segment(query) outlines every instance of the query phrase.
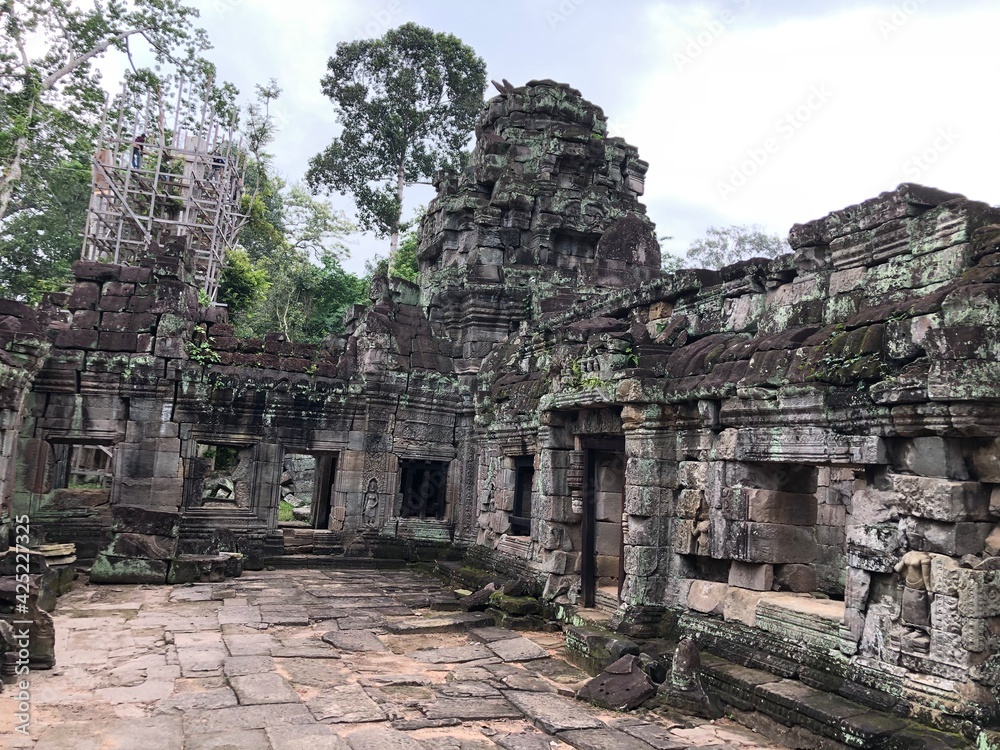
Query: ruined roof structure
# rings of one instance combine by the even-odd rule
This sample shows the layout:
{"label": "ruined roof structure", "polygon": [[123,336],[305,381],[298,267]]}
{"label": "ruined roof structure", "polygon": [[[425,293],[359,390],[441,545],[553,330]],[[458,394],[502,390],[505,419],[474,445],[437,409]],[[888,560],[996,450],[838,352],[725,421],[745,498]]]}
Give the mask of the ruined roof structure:
{"label": "ruined roof structure", "polygon": [[[376,278],[370,306],[349,310],[346,335],[320,346],[235,338],[222,309],[200,307],[183,241],[152,243],[137,266],[78,261],[73,288],[36,309],[0,301],[0,484],[4,523],[29,514],[35,543],[74,543],[94,582],[160,584],[219,579],[270,565],[317,565],[358,559],[432,561],[462,586],[517,584],[489,600],[503,625],[560,620],[570,652],[598,671],[622,654],[623,643],[692,636],[702,650],[701,681],[735,713],[804,727],[835,747],[957,747],[998,743],[1000,670],[1000,209],[913,183],[791,229],[789,256],[745,261],[725,268],[662,274],[656,236],[639,200],[647,166],[624,140],[608,137],[604,113],[566,85],[537,80],[491,99],[477,125],[475,150],[461,175],[441,175],[419,233],[420,284]],[[279,500],[306,499],[297,523],[278,523]],[[590,610],[614,613],[604,631],[575,617]]]}

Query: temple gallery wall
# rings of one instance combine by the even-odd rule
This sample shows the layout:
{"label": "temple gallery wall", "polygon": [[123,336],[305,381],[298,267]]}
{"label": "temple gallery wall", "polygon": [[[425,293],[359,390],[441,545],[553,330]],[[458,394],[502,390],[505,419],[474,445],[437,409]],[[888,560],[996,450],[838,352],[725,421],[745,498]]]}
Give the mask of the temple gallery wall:
{"label": "temple gallery wall", "polygon": [[[703,650],[869,706],[968,735],[997,721],[1000,660],[1000,208],[912,183],[790,229],[791,254],[714,269],[661,273],[659,246],[640,199],[647,165],[623,139],[608,136],[605,114],[567,85],[535,80],[492,99],[480,117],[470,164],[462,174],[442,175],[419,231],[420,284],[376,278],[369,305],[348,310],[346,334],[318,346],[234,337],[223,308],[199,305],[198,277],[185,236],[161,235],[127,264],[79,260],[72,287],[35,308],[0,300],[0,498],[5,529],[24,513],[39,544],[74,543],[94,582],[175,583],[231,575],[295,555],[457,560],[519,580],[552,612],[594,607],[615,612],[610,625],[622,638],[693,635]],[[278,521],[282,500],[295,508],[294,521]],[[735,678],[718,689],[736,696]]]}

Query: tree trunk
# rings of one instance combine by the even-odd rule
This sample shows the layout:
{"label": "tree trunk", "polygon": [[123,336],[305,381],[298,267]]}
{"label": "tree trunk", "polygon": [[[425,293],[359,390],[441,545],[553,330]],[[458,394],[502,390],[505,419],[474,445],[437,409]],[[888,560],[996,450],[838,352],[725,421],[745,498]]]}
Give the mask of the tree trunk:
{"label": "tree trunk", "polygon": [[35,101],[33,98],[26,113],[24,130],[15,142],[14,155],[9,165],[0,179],[0,222],[2,222],[12,198],[14,187],[21,177],[21,164],[23,155],[27,149],[28,141],[28,132],[33,116]]}
{"label": "tree trunk", "polygon": [[405,185],[405,157],[399,164],[397,172],[397,177],[396,196],[399,207],[399,211],[393,231],[390,238],[390,249],[388,261],[388,266],[391,269],[395,261],[399,243],[403,193]]}

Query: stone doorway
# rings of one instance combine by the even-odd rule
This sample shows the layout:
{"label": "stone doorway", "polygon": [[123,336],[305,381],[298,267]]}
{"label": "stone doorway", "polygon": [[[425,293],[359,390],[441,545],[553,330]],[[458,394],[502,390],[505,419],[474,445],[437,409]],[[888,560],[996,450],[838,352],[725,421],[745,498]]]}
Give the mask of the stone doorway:
{"label": "stone doorway", "polygon": [[583,526],[583,551],[581,566],[583,602],[585,607],[616,608],[619,604],[624,575],[623,518],[626,451],[623,438],[598,438],[585,441],[585,476]]}
{"label": "stone doorway", "polygon": [[278,526],[281,533],[284,554],[331,554],[342,550],[339,532],[331,531],[331,499],[336,477],[338,453],[325,453],[284,452],[278,491]]}

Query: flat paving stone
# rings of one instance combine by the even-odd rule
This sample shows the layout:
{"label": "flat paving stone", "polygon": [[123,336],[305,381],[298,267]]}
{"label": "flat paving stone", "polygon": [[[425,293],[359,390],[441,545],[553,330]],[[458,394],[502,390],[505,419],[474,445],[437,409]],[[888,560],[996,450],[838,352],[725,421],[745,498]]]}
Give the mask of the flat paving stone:
{"label": "flat paving stone", "polygon": [[479,643],[475,643],[464,646],[426,649],[415,652],[413,658],[418,661],[431,664],[441,664],[470,662],[493,657],[494,655],[487,647]]}
{"label": "flat paving stone", "polygon": [[227,657],[223,663],[223,673],[228,677],[236,677],[246,675],[273,672],[275,666],[273,660],[270,656],[258,655],[246,656]]}
{"label": "flat paving stone", "polygon": [[343,651],[364,653],[381,652],[388,650],[384,643],[372,632],[360,630],[352,631],[332,631],[325,633],[322,637],[323,641]]}
{"label": "flat paving stone", "polygon": [[504,684],[509,688],[514,690],[536,692],[555,692],[555,688],[551,684],[540,678],[529,674],[519,674],[515,675],[508,675],[501,678]]}
{"label": "flat paving stone", "polygon": [[261,614],[258,607],[250,606],[224,606],[218,613],[218,620],[220,624],[231,624],[258,623],[262,621]]}
{"label": "flat paving stone", "polygon": [[275,658],[292,659],[290,658],[319,659],[342,659],[341,655],[327,644],[317,644],[313,645],[287,646],[276,647],[271,649],[271,656]]}
{"label": "flat paving stone", "polygon": [[225,708],[239,705],[236,695],[232,689],[228,687],[213,688],[214,689],[176,693],[160,701],[157,705],[157,712],[166,713]]}
{"label": "flat paving stone", "polygon": [[307,702],[308,708],[317,721],[329,723],[360,723],[385,721],[387,716],[384,710],[370,698],[360,686],[349,685],[321,693]]}
{"label": "flat paving stone", "polygon": [[311,724],[315,721],[309,710],[301,703],[271,704],[265,711],[258,706],[239,706],[214,710],[206,710],[186,713],[183,717],[185,734],[189,735],[219,732],[239,731],[246,729],[260,729],[287,724]]}
{"label": "flat paving stone", "polygon": [[510,718],[522,718],[522,712],[502,698],[440,698],[432,703],[423,704],[424,715],[429,719],[444,718],[456,718],[464,721],[469,720],[477,721],[482,720]]}
{"label": "flat paving stone", "polygon": [[231,656],[269,655],[272,648],[278,645],[273,637],[269,635],[254,633],[238,634],[227,634],[222,637]]}
{"label": "flat paving stone", "polygon": [[433,684],[431,679],[425,675],[415,674],[401,674],[397,675],[389,674],[383,675],[374,675],[361,677],[358,681],[362,686],[371,687],[402,686],[424,686]]}
{"label": "flat paving stone", "polygon": [[346,736],[346,740],[352,750],[426,750],[425,746],[406,733],[386,727],[371,727],[358,730]]}
{"label": "flat paving stone", "polygon": [[[235,732],[225,732],[197,735],[187,740],[184,746],[184,750],[271,750],[271,745],[264,730],[244,730]],[[158,745],[143,743],[134,747],[153,748],[158,748]]]}
{"label": "flat paving stone", "polygon": [[469,635],[475,640],[485,643],[490,643],[498,641],[521,638],[521,634],[510,629],[492,626],[474,628],[469,630]]}
{"label": "flat paving stone", "polygon": [[491,740],[505,750],[552,750],[554,740],[549,735],[538,732],[529,734],[525,733],[498,734],[492,737]]}
{"label": "flat paving stone", "polygon": [[549,657],[549,652],[528,638],[519,637],[512,639],[506,639],[490,642],[485,645],[495,654],[506,662],[525,662]]}
{"label": "flat paving stone", "polygon": [[448,697],[501,697],[500,691],[487,683],[469,681],[467,682],[450,682],[440,686],[436,690],[439,696]]}
{"label": "flat paving stone", "polygon": [[350,750],[349,745],[328,726],[320,724],[311,725],[288,725],[280,727],[270,727],[265,730],[272,750]]}
{"label": "flat paving stone", "polygon": [[390,633],[407,634],[459,631],[493,624],[493,618],[485,613],[454,613],[456,614],[421,617],[413,617],[394,619],[387,619],[385,627]]}
{"label": "flat paving stone", "polygon": [[240,705],[246,706],[288,703],[296,703],[300,701],[299,695],[283,677],[274,673],[263,673],[232,677],[229,681],[238,698]]}
{"label": "flat paving stone", "polygon": [[650,750],[650,746],[645,742],[627,734],[611,728],[597,728],[595,729],[585,729],[571,730],[558,733],[556,737],[579,750]]}
{"label": "flat paving stone", "polygon": [[102,733],[105,742],[102,747],[121,748],[147,748],[159,750],[181,750],[184,744],[181,717],[156,716],[148,718],[138,718],[113,722]]}
{"label": "flat paving stone", "polygon": [[588,712],[574,700],[554,694],[534,692],[511,691],[504,691],[505,697],[515,706],[537,727],[550,734],[556,734],[566,730],[599,728],[605,726],[602,721]]}
{"label": "flat paving stone", "polygon": [[689,746],[689,744],[676,735],[670,733],[666,728],[650,723],[629,718],[612,722],[612,727],[643,741],[656,750],[680,750]]}

